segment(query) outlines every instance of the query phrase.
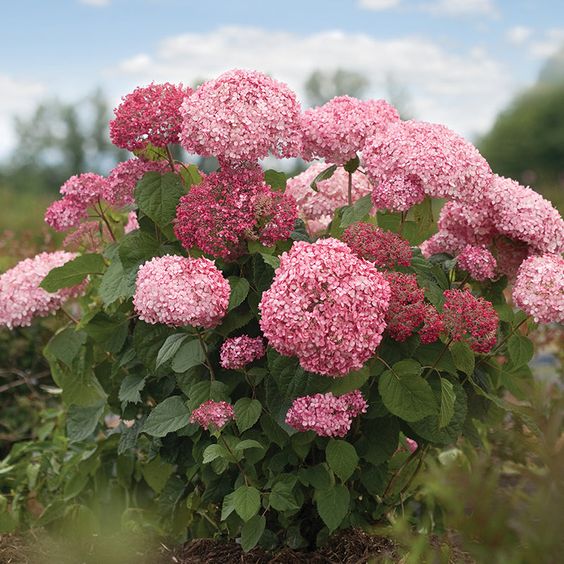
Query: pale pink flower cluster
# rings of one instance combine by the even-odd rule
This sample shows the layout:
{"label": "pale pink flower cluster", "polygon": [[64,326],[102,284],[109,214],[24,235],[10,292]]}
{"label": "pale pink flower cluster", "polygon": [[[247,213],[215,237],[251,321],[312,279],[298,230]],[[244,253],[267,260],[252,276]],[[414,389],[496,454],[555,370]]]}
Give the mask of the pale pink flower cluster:
{"label": "pale pink flower cluster", "polygon": [[281,354],[288,356],[297,356],[303,369],[329,376],[342,376],[353,370],[360,369],[373,354],[380,342],[386,325],[385,316],[390,297],[389,284],[371,263],[357,257],[345,243],[330,238],[316,241],[312,244],[301,241],[294,243],[290,251],[283,254],[271,286],[263,295],[259,307],[261,314],[260,326],[270,345]]}
{"label": "pale pink flower cluster", "polygon": [[[313,164],[300,174],[288,179],[285,193],[294,197],[297,203],[299,213],[311,234],[317,233],[326,229],[332,219],[334,212],[340,207],[347,205],[348,201],[348,173],[341,167],[337,168],[331,177],[317,183],[318,192],[311,188],[311,184],[317,176],[331,165],[319,162]],[[356,170],[352,176],[352,196],[353,202],[370,193],[372,188],[365,175]]]}
{"label": "pale pink flower cluster", "polygon": [[439,232],[445,231],[457,237],[463,248],[466,244],[477,245],[486,245],[491,243],[492,239],[496,233],[496,230],[491,217],[492,213],[489,205],[472,206],[467,203],[458,201],[448,201],[443,206],[440,213],[438,223]]}
{"label": "pale pink flower cluster", "polygon": [[204,258],[188,258],[177,256],[166,255],[151,259],[140,267],[137,276],[135,294],[133,300],[134,307],[141,320],[153,324],[160,323],[178,327],[188,325],[196,327],[211,328],[217,326],[226,314],[230,295],[230,285],[212,261]]}
{"label": "pale pink flower cluster", "polygon": [[63,242],[63,247],[70,251],[87,250],[91,252],[98,252],[102,249],[104,242],[110,239],[109,231],[105,225],[95,221],[88,221],[82,223],[72,232],[67,235]]}
{"label": "pale pink flower cluster", "polygon": [[283,157],[298,156],[301,147],[300,130],[300,106],[294,93],[284,84],[260,72],[241,70],[231,70],[212,80],[206,82],[184,100],[181,110],[183,121],[181,139],[182,146],[188,151],[203,156],[215,156],[226,161],[248,161],[255,162],[271,153]]}
{"label": "pale pink flower cluster", "polygon": [[263,339],[260,337],[253,338],[246,335],[226,339],[221,347],[220,354],[220,363],[223,368],[230,369],[241,369],[249,364],[265,355],[265,347]]}
{"label": "pale pink flower cluster", "polygon": [[490,280],[495,278],[497,262],[495,258],[489,250],[484,246],[477,246],[467,245],[460,253],[457,257],[457,263],[459,268],[466,271],[474,280],[481,281]]}
{"label": "pale pink flower cluster", "polygon": [[362,151],[368,139],[379,139],[384,133],[390,124],[399,120],[399,114],[392,106],[383,100],[374,100],[364,101],[347,96],[341,96],[334,98],[321,106],[306,110],[302,117],[303,139],[303,157],[307,160],[322,158],[340,165],[345,163],[355,157],[358,151]]}
{"label": "pale pink flower cluster", "polygon": [[435,234],[424,242],[419,246],[424,257],[428,258],[436,254],[441,254],[443,253],[455,256],[465,246],[465,242],[460,239],[455,235],[448,231],[444,230],[440,230]]}
{"label": "pale pink flower cluster", "polygon": [[376,208],[403,211],[423,200],[425,196],[462,200],[466,203],[481,203],[493,181],[493,175],[489,166],[474,146],[449,129],[442,125],[413,121],[405,121],[390,125],[384,137],[378,137],[367,142],[362,155],[364,167],[374,185],[373,200]]}
{"label": "pale pink flower cluster", "polygon": [[564,323],[564,259],[558,255],[547,254],[539,256],[531,256],[522,263],[519,269],[513,289],[513,297],[515,304],[525,312],[533,317],[536,322],[547,323]]}
{"label": "pale pink flower cluster", "polygon": [[139,87],[124,97],[122,102],[114,111],[115,117],[110,123],[110,136],[113,143],[118,147],[132,151],[143,149],[149,144],[158,147],[164,147],[170,143],[178,143],[181,123],[180,107],[185,96],[190,93],[191,89],[169,83],[159,84],[152,83],[146,87]]}
{"label": "pale pink flower cluster", "polygon": [[332,393],[318,394],[296,398],[287,413],[285,421],[288,425],[301,432],[314,431],[318,436],[339,437],[344,437],[350,429],[352,420],[359,415],[367,412],[367,404],[359,390],[336,397]]}
{"label": "pale pink flower cluster", "polygon": [[35,317],[45,317],[57,311],[68,299],[78,296],[84,291],[85,283],[69,288],[65,288],[53,293],[49,293],[40,287],[40,283],[51,270],[62,265],[75,258],[77,254],[61,251],[51,253],[45,252],[19,262],[16,266],[0,275],[0,325],[7,326],[10,330],[14,327],[29,326]]}
{"label": "pale pink flower cluster", "polygon": [[214,430],[219,430],[229,421],[235,418],[233,406],[224,401],[217,402],[212,400],[208,400],[193,411],[189,419],[190,423],[200,425],[203,429],[207,430],[211,427]]}
{"label": "pale pink flower cluster", "polygon": [[131,232],[137,229],[139,229],[139,224],[136,212],[131,210],[128,214],[126,223],[124,226],[124,233],[126,234]]}

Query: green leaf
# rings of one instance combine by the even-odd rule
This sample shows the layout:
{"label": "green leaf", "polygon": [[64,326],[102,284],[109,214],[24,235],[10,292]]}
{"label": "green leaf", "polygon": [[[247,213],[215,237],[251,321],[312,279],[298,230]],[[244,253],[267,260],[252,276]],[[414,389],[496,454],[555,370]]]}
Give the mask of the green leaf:
{"label": "green leaf", "polygon": [[338,166],[333,164],[319,173],[313,180],[310,185],[313,190],[317,192],[318,190],[317,184],[322,181],[326,180],[332,177]]}
{"label": "green leaf", "polygon": [[104,349],[111,353],[118,353],[121,349],[128,335],[129,322],[124,315],[112,317],[103,312],[99,312],[84,325],[83,329],[92,339]]}
{"label": "green leaf", "polygon": [[353,174],[358,168],[360,165],[360,160],[358,154],[355,154],[355,156],[347,161],[343,166],[346,172]]}
{"label": "green leaf", "polygon": [[217,380],[215,381],[206,380],[193,385],[189,391],[189,406],[191,410],[195,409],[207,400],[222,401],[228,400],[228,390],[227,385]]}
{"label": "green leaf", "polygon": [[265,183],[271,186],[272,189],[276,191],[283,192],[285,191],[287,178],[285,173],[277,171],[272,169],[267,169],[264,174]]}
{"label": "green leaf", "polygon": [[534,353],[534,347],[532,342],[527,337],[520,335],[512,335],[509,339],[507,345],[508,354],[512,364],[516,368],[528,364],[533,357]]}
{"label": "green leaf", "polygon": [[190,414],[180,396],[171,396],[160,403],[151,411],[144,425],[142,430],[149,435],[157,437],[162,437],[171,432],[177,431],[188,424]]}
{"label": "green leaf", "polygon": [[387,212],[378,211],[376,215],[377,219],[377,225],[383,229],[389,231],[398,232],[401,222],[401,213],[397,213]]}
{"label": "green leaf", "polygon": [[[363,437],[355,443],[355,448],[362,458],[374,465],[377,466],[388,460],[398,448],[400,431],[398,419],[390,416],[369,420],[363,421]],[[378,437],[378,440],[374,440],[373,437]]]}
{"label": "green leaf", "polygon": [[133,150],[133,153],[138,157],[144,160],[153,161],[168,160],[168,155],[166,149],[162,147],[157,147],[151,144],[152,143],[148,143],[142,148]]}
{"label": "green leaf", "polygon": [[205,464],[209,463],[218,458],[229,458],[228,453],[225,448],[221,445],[217,444],[211,444],[204,450],[203,455],[203,463]]}
{"label": "green leaf", "polygon": [[156,364],[156,368],[158,368],[166,363],[175,356],[180,347],[183,343],[188,337],[188,334],[175,334],[168,337],[160,349],[157,355]]}
{"label": "green leaf", "polygon": [[171,367],[174,372],[178,373],[182,373],[197,365],[205,363],[205,356],[199,339],[194,339],[187,342],[182,342],[172,360]]}
{"label": "green leaf", "polygon": [[184,189],[179,176],[171,172],[163,175],[157,172],[147,172],[137,185],[135,189],[135,199],[140,210],[147,216],[167,234],[172,234],[172,223],[176,214],[176,208],[180,198],[184,193]]}
{"label": "green leaf", "polygon": [[162,460],[160,456],[158,456],[148,463],[142,466],[142,471],[143,477],[149,486],[157,493],[161,493],[165,486],[174,469],[173,465]]}
{"label": "green leaf", "polygon": [[352,372],[341,378],[336,378],[329,389],[334,395],[339,396],[362,387],[366,383],[370,376],[370,370],[367,365],[359,370]]}
{"label": "green leaf", "polygon": [[269,504],[277,511],[293,511],[299,509],[299,506],[292,491],[293,489],[293,484],[282,481],[276,483],[273,487],[269,497]]}
{"label": "green leaf", "polygon": [[339,478],[344,482],[353,474],[358,464],[359,458],[353,445],[343,440],[331,439],[327,445],[326,450],[326,460],[330,467]]}
{"label": "green leaf", "polygon": [[90,253],[81,255],[59,267],[52,269],[41,282],[40,286],[48,292],[55,292],[60,289],[74,286],[80,283],[90,274],[103,274],[105,267],[105,262],[103,257],[99,254]]}
{"label": "green leaf", "polygon": [[245,439],[247,440],[243,440],[236,444],[237,445],[233,448],[235,452],[241,452],[245,450],[246,449],[253,448],[257,448],[262,449],[264,448],[258,441],[249,439]]}
{"label": "green leaf", "polygon": [[69,407],[67,415],[67,432],[70,442],[77,442],[87,439],[93,433],[104,410],[105,402],[100,402],[91,406],[79,406],[74,404]]}
{"label": "green leaf", "polygon": [[317,464],[319,465],[301,468],[298,473],[299,480],[306,486],[310,485],[317,490],[323,490],[331,487],[333,477],[326,464]]}
{"label": "green leaf", "polygon": [[276,270],[280,265],[280,260],[278,256],[271,255],[264,253],[260,253],[265,263],[272,267],[272,268]]}
{"label": "green leaf", "polygon": [[60,360],[69,367],[78,354],[86,339],[85,333],[76,331],[72,328],[66,328],[53,336],[50,340],[46,347],[47,354],[51,355],[58,360]]}
{"label": "green leaf", "polygon": [[393,369],[385,371],[379,378],[378,389],[384,404],[390,412],[406,421],[418,421],[428,415],[436,413],[437,406],[433,392],[427,381],[420,376],[421,368],[417,362],[412,360],[405,360],[394,364]]}
{"label": "green leaf", "polygon": [[262,406],[259,400],[248,398],[241,398],[234,404],[235,419],[238,429],[242,433],[252,427],[258,420],[262,412]]}
{"label": "green leaf", "polygon": [[349,490],[343,485],[339,484],[325,490],[317,490],[315,495],[317,508],[321,518],[331,532],[337,529],[349,511],[350,497]]}
{"label": "green leaf", "polygon": [[126,273],[118,255],[112,259],[111,264],[102,277],[99,289],[99,294],[105,306],[108,306],[120,299],[125,299],[133,296],[135,289],[136,272],[132,272]]}
{"label": "green leaf", "polygon": [[251,486],[243,485],[233,492],[233,496],[232,500],[234,509],[241,519],[246,522],[250,520],[255,515],[256,515],[260,508],[260,494],[258,490]]}
{"label": "green leaf", "polygon": [[191,165],[182,165],[179,170],[179,173],[187,187],[200,184],[202,181],[202,177],[197,166],[193,164]]}
{"label": "green leaf", "polygon": [[441,390],[441,394],[439,418],[439,429],[446,427],[450,422],[454,414],[454,407],[456,399],[456,393],[455,395],[453,384],[445,378],[440,378]]}
{"label": "green leaf", "polygon": [[360,481],[370,494],[374,496],[382,496],[388,482],[388,468],[387,464],[381,464],[377,466],[370,465],[364,468],[360,476]]}
{"label": "green leaf", "polygon": [[460,341],[451,344],[450,351],[455,365],[457,369],[468,375],[473,374],[475,363],[475,356],[467,343]]}
{"label": "green leaf", "polygon": [[256,515],[244,524],[241,530],[241,546],[244,552],[247,552],[256,546],[265,530],[266,522],[266,518],[260,515]]}
{"label": "green leaf", "polygon": [[248,294],[250,287],[249,282],[245,278],[241,278],[236,276],[230,276],[228,279],[231,289],[228,310],[230,311],[240,305],[246,298]]}
{"label": "green leaf", "polygon": [[135,372],[127,375],[122,382],[119,389],[118,398],[121,402],[134,403],[141,403],[141,398],[140,391],[145,387],[145,378],[142,372]]}
{"label": "green leaf", "polygon": [[361,221],[370,214],[373,206],[371,194],[368,194],[360,198],[351,206],[346,207],[343,211],[340,226],[341,228],[345,228],[353,223]]}
{"label": "green leaf", "polygon": [[139,230],[136,230],[125,235],[121,241],[118,249],[119,259],[122,265],[124,272],[135,282],[136,275],[138,268],[141,264],[154,257],[162,254],[162,250],[159,241],[147,233]]}

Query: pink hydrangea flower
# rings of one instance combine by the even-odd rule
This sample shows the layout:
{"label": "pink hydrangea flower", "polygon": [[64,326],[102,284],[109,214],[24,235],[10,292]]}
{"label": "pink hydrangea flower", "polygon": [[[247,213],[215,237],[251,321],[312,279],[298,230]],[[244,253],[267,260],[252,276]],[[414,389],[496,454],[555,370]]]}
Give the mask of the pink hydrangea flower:
{"label": "pink hydrangea flower", "polygon": [[78,199],[69,197],[64,197],[53,202],[46,210],[44,218],[45,222],[56,231],[63,232],[78,226],[82,220],[88,217],[87,209]]}
{"label": "pink hydrangea flower", "polygon": [[423,325],[419,332],[419,336],[422,344],[427,344],[435,342],[439,339],[441,333],[444,332],[445,328],[442,315],[430,304],[426,304],[423,320]]}
{"label": "pink hydrangea flower", "polygon": [[45,252],[19,262],[16,266],[0,275],[0,325],[7,326],[10,330],[14,327],[29,326],[35,317],[45,317],[57,311],[68,299],[78,296],[84,291],[85,283],[69,288],[62,289],[54,293],[49,293],[39,286],[45,276],[54,268],[58,267],[75,258],[77,254],[61,251],[51,253]]}
{"label": "pink hydrangea flower", "polygon": [[170,143],[178,143],[182,119],[180,113],[180,107],[186,95],[190,93],[191,89],[169,83],[159,84],[152,83],[146,87],[139,87],[124,97],[122,102],[114,111],[115,117],[110,123],[110,136],[113,143],[118,147],[132,151],[143,149],[149,144],[159,147],[164,147]]}
{"label": "pink hydrangea flower", "polygon": [[428,239],[419,246],[424,257],[428,258],[436,254],[440,254],[445,253],[454,256],[464,248],[465,242],[460,239],[455,235],[448,231],[444,230],[439,230],[438,232]]}
{"label": "pink hydrangea flower", "polygon": [[220,363],[223,368],[230,369],[240,369],[265,355],[265,347],[263,339],[260,337],[253,338],[246,335],[226,339],[221,348],[220,355]]}
{"label": "pink hydrangea flower", "polygon": [[497,233],[492,218],[493,212],[489,205],[471,206],[464,202],[454,201],[448,201],[443,206],[440,213],[438,223],[439,231],[447,231],[459,239],[463,244],[480,245],[487,245],[491,243],[493,238]]}
{"label": "pink hydrangea flower", "polygon": [[491,252],[484,246],[477,246],[467,245],[457,257],[457,262],[460,269],[467,271],[474,280],[481,281],[490,280],[495,278],[497,262]]}
{"label": "pink hydrangea flower", "polygon": [[255,162],[271,153],[283,157],[298,156],[301,147],[299,116],[300,106],[294,93],[284,84],[260,72],[241,70],[231,70],[210,81],[204,83],[185,100],[181,109],[183,119],[181,142],[186,151],[204,156],[215,156],[230,162],[246,161]]}
{"label": "pink hydrangea flower", "polygon": [[498,324],[498,316],[491,303],[480,297],[476,298],[468,290],[445,290],[445,303],[443,309],[443,320],[445,328],[452,340],[457,341],[467,340],[473,351],[481,353],[488,353],[496,343],[496,332]]}
{"label": "pink hydrangea flower", "polygon": [[364,101],[347,96],[340,96],[334,98],[320,107],[312,108],[305,111],[302,118],[303,138],[303,156],[307,161],[316,158],[323,158],[330,162],[338,164],[343,164],[355,157],[357,152],[362,150],[368,139],[379,139],[390,124],[399,120],[399,114],[392,106],[383,100],[374,100]]}
{"label": "pink hydrangea flower", "polygon": [[343,437],[348,433],[353,419],[362,413],[366,413],[367,405],[359,389],[339,397],[335,397],[332,393],[318,394],[296,398],[286,415],[286,423],[298,431],[303,432],[313,430],[318,436]]}
{"label": "pink hydrangea flower", "polygon": [[484,201],[487,192],[493,181],[493,175],[489,166],[474,146],[449,129],[441,125],[414,121],[396,122],[388,128],[385,136],[376,138],[367,142],[362,155],[363,164],[374,186],[373,199],[375,207],[400,211],[405,211],[413,205],[422,201],[426,195],[433,197],[461,200],[468,204],[479,204]]}
{"label": "pink hydrangea flower", "polygon": [[126,223],[124,226],[124,233],[126,234],[131,232],[137,229],[139,229],[139,223],[137,217],[137,215],[135,211],[130,211],[128,214]]}
{"label": "pink hydrangea flower", "polygon": [[519,269],[512,293],[515,304],[537,322],[544,323],[564,323],[564,260],[561,256],[548,254],[539,256],[531,256],[523,262]]}
{"label": "pink hydrangea flower", "polygon": [[232,405],[224,401],[216,402],[212,400],[207,400],[192,412],[189,421],[193,424],[197,424],[206,430],[212,428],[212,430],[218,430],[225,426],[228,421],[234,419],[235,415]]}
{"label": "pink hydrangea flower", "polygon": [[495,238],[492,248],[496,260],[498,272],[507,276],[510,281],[514,280],[517,275],[518,270],[523,261],[530,255],[530,249],[528,245],[520,241],[510,239],[504,236],[500,236]]}
{"label": "pink hydrangea flower", "polygon": [[265,184],[261,170],[258,166],[253,168],[223,169],[217,173],[209,174],[201,184],[192,187],[189,193],[182,197],[178,206],[175,224],[175,234],[186,249],[197,247],[208,254],[228,260],[234,260],[246,252],[246,241],[257,240],[265,245],[270,246],[280,239],[287,239],[293,230],[297,212],[295,201],[289,196],[273,191]]}
{"label": "pink hydrangea flower", "polygon": [[356,256],[345,243],[330,238],[317,241],[312,244],[300,241],[294,243],[290,251],[280,256],[280,266],[276,271],[272,285],[263,295],[259,308],[261,312],[260,326],[270,345],[283,355],[297,356],[304,369],[328,376],[342,376],[353,370],[360,369],[373,354],[380,342],[385,328],[385,314],[389,303],[390,291],[388,283],[372,264]]}
{"label": "pink hydrangea flower", "polygon": [[153,324],[161,323],[171,326],[189,326],[208,328],[216,327],[226,314],[230,295],[230,285],[212,261],[204,258],[198,259],[167,255],[149,260],[140,267],[137,275],[136,288],[133,300],[134,307],[141,320]]}
{"label": "pink hydrangea flower", "polygon": [[110,240],[110,235],[108,229],[104,224],[97,221],[87,221],[79,225],[77,229],[67,235],[63,242],[63,246],[66,250],[73,251],[77,251],[83,249],[92,252],[99,252],[102,248],[104,241]]}
{"label": "pink hydrangea flower", "polygon": [[343,234],[342,239],[358,256],[372,262],[376,267],[390,269],[396,266],[408,266],[411,264],[412,252],[409,242],[397,234],[382,229],[372,224],[361,222],[353,224],[346,229]]}

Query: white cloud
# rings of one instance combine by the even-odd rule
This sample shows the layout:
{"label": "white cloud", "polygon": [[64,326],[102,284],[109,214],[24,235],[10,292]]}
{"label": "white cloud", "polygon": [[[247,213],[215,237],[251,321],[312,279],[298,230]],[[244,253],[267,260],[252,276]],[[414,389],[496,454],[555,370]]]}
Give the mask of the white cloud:
{"label": "white cloud", "polygon": [[213,77],[226,70],[235,67],[262,70],[287,83],[303,96],[303,84],[312,71],[318,69],[327,71],[344,68],[362,73],[371,81],[371,97],[386,96],[386,79],[392,74],[395,81],[404,86],[412,98],[411,107],[417,118],[444,123],[466,135],[487,130],[499,109],[506,104],[515,88],[509,77],[509,72],[482,50],[478,48],[459,55],[427,38],[409,37],[381,40],[364,34],[330,31],[302,36],[293,33],[243,27],[223,27],[207,33],[189,33],[168,38],[162,41],[153,55],[141,54],[121,62],[110,74],[126,88],[155,81],[170,81],[190,84],[199,79]]}
{"label": "white cloud", "polygon": [[461,17],[470,16],[497,16],[498,12],[492,0],[436,0],[422,6],[424,10],[436,15],[445,16]]}
{"label": "white cloud", "polygon": [[358,0],[359,7],[364,9],[376,11],[384,11],[396,7],[400,4],[401,0]]}
{"label": "white cloud", "polygon": [[79,0],[79,3],[90,6],[98,7],[102,7],[110,5],[111,1],[112,0]]}
{"label": "white cloud", "polygon": [[533,32],[531,28],[524,26],[514,26],[507,30],[505,35],[507,40],[511,43],[516,45],[520,45],[524,43],[532,36]]}
{"label": "white cloud", "polygon": [[564,28],[553,28],[546,31],[541,39],[535,41],[530,44],[530,51],[533,56],[539,58],[547,58],[555,54],[564,44]]}

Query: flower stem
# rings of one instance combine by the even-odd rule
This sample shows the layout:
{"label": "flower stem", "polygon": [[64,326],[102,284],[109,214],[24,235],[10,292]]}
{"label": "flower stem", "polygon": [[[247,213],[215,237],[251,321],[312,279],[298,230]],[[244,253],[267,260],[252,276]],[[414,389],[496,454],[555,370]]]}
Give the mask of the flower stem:
{"label": "flower stem", "polygon": [[245,481],[245,485],[249,485],[248,477],[247,476],[243,468],[239,462],[238,462],[234,453],[231,449],[227,442],[219,433],[218,437],[218,441],[219,439],[232,457],[233,460],[237,466]]}
{"label": "flower stem", "polygon": [[352,207],[353,202],[352,197],[352,180],[353,174],[352,172],[348,172],[348,205]]}
{"label": "flower stem", "polygon": [[207,347],[205,343],[205,341],[199,330],[196,331],[203,352],[205,357],[205,364],[207,367],[210,373],[211,380],[214,381],[215,379],[215,373],[213,369],[213,367],[209,359]]}
{"label": "flower stem", "polygon": [[114,243],[115,241],[116,243],[116,238],[114,234],[108,219],[105,214],[101,203],[100,199],[98,199],[99,210],[95,208],[98,212],[100,217],[105,224],[108,229],[108,231]]}

